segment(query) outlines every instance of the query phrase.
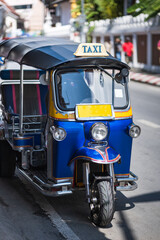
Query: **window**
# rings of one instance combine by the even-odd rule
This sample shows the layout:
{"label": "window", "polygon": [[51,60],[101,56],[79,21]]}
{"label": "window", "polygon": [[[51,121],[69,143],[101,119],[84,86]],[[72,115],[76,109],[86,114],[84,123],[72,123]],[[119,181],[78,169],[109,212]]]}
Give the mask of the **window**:
{"label": "window", "polygon": [[32,4],[27,4],[29,5],[18,5],[12,6],[16,9],[31,9],[32,8]]}

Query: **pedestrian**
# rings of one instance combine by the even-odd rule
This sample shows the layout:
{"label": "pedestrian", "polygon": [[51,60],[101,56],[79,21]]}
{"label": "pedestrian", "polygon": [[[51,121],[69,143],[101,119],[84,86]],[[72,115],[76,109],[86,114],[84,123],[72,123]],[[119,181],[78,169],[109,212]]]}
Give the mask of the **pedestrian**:
{"label": "pedestrian", "polygon": [[130,61],[131,63],[132,61],[133,47],[132,41],[131,43],[129,36],[128,38],[127,36],[126,41],[127,42],[124,42],[122,46],[123,50],[125,53],[125,61],[128,65]]}
{"label": "pedestrian", "polygon": [[109,40],[105,42],[104,45],[106,49],[107,52],[111,53],[112,46],[110,42],[110,40]]}
{"label": "pedestrian", "polygon": [[159,65],[160,63],[160,39],[157,44],[157,48],[159,55],[158,54],[159,60]]}
{"label": "pedestrian", "polygon": [[121,61],[121,55],[122,47],[120,38],[116,38],[115,43],[115,54],[117,59]]}

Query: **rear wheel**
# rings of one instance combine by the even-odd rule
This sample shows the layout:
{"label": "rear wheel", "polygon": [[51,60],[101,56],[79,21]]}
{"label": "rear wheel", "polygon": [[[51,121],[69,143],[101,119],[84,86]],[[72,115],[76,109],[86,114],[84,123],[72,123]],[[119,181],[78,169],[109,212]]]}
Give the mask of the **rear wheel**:
{"label": "rear wheel", "polygon": [[12,177],[14,174],[15,170],[16,158],[15,153],[12,149],[8,142],[6,141],[0,141],[0,177]]}
{"label": "rear wheel", "polygon": [[111,183],[108,181],[102,181],[92,184],[91,189],[91,201],[90,205],[91,215],[91,219],[94,224],[101,227],[105,227],[110,223],[113,218],[114,212],[114,199],[112,187],[111,188]]}

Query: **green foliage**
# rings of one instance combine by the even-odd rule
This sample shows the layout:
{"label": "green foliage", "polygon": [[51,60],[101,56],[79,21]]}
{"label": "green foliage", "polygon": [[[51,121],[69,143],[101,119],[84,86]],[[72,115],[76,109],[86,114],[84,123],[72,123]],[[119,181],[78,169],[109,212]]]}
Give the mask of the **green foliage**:
{"label": "green foliage", "polygon": [[87,38],[87,42],[90,43],[92,42],[92,33],[94,30],[95,26],[91,26],[91,28],[90,26],[86,37]]}
{"label": "green foliage", "polygon": [[95,0],[96,4],[98,5],[98,9],[101,14],[101,18],[104,19],[108,18],[110,19],[115,18],[121,16],[122,16],[123,10],[123,1],[119,0]]}
{"label": "green foliage", "polygon": [[160,14],[160,0],[140,0],[139,3],[137,3],[132,6],[127,10],[129,14],[134,15],[132,16],[137,16],[142,13],[146,14],[149,16],[145,19],[147,20],[151,18],[151,17],[155,17],[159,12]]}
{"label": "green foliage", "polygon": [[[97,3],[96,5],[95,0],[85,0],[84,3],[84,11],[86,18],[87,21],[89,22],[93,20],[98,20],[100,17],[100,12],[99,14]],[[77,0],[77,8],[76,8],[73,10],[71,11],[78,13],[76,14],[81,13],[81,0]]]}
{"label": "green foliage", "polygon": [[[110,19],[120,16],[122,16],[123,10],[123,1],[121,0],[84,0],[84,10],[86,18],[86,19],[88,22],[96,20],[109,18]],[[77,7],[71,11],[77,13],[81,13],[81,1],[79,0],[77,0]]]}

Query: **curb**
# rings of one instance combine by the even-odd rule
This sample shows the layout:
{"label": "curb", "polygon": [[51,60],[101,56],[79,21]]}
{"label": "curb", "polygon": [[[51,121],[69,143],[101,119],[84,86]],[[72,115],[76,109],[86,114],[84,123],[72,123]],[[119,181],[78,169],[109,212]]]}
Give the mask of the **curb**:
{"label": "curb", "polygon": [[160,76],[158,75],[151,75],[140,73],[130,72],[130,78],[131,80],[140,82],[149,84],[157,86],[160,86]]}

